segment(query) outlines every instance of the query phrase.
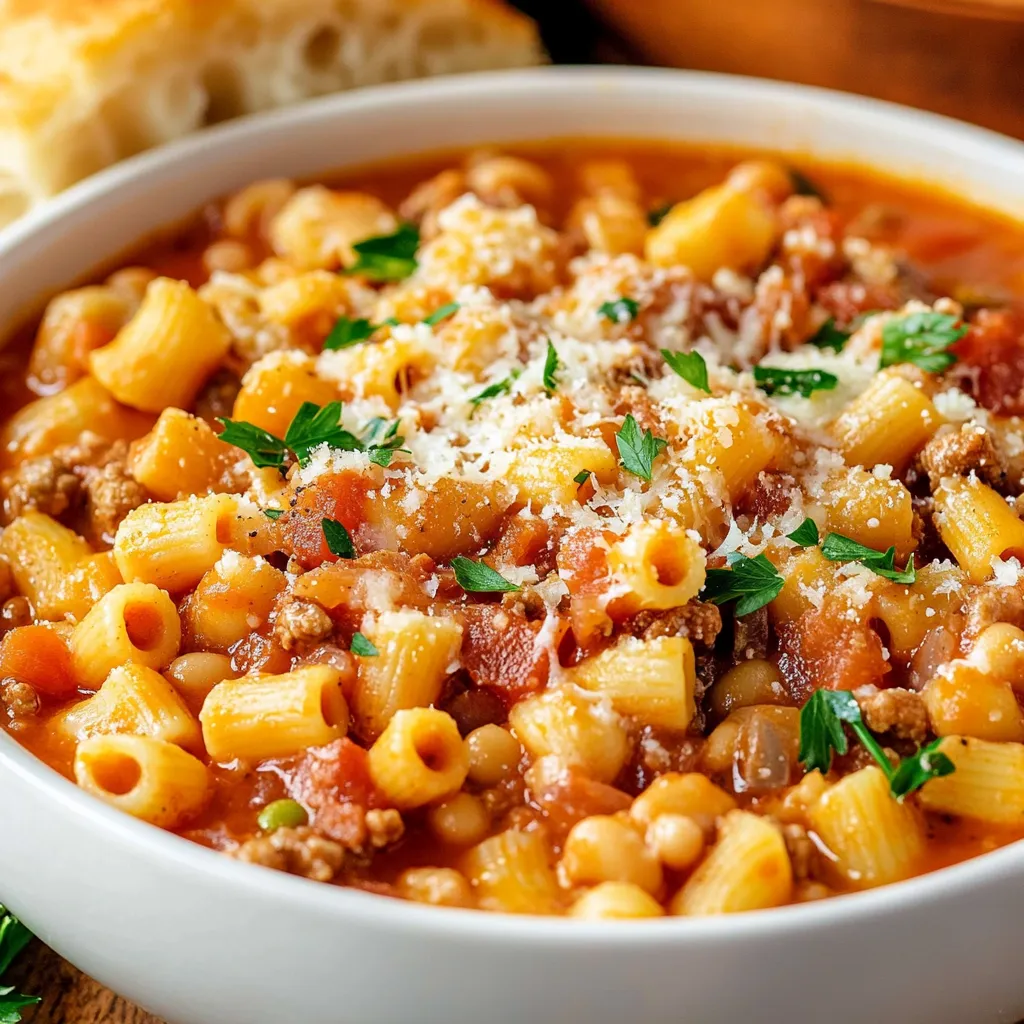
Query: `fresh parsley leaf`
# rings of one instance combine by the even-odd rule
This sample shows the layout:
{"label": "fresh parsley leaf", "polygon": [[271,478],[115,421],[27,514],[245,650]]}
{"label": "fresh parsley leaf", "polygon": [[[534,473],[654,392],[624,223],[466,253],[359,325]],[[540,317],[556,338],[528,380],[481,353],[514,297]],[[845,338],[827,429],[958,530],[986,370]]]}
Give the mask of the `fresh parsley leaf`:
{"label": "fresh parsley leaf", "polygon": [[513,592],[521,590],[519,586],[507,580],[483,562],[478,562],[463,556],[456,556],[451,563],[458,584],[467,592]]}
{"label": "fresh parsley leaf", "polygon": [[675,373],[696,389],[711,394],[706,362],[700,352],[692,351],[687,353],[673,352],[667,349],[662,349],[661,353],[667,364]]}
{"label": "fresh parsley leaf", "polygon": [[399,426],[399,420],[393,421],[379,442],[377,438],[387,421],[379,417],[370,422],[368,431],[362,440],[368,455],[369,461],[383,467],[389,466],[395,453],[402,452],[409,453],[409,449],[403,448],[405,438],[397,433]]}
{"label": "fresh parsley leaf", "polygon": [[807,771],[820,770],[824,775],[831,767],[833,752],[843,755],[847,753],[850,746],[842,723],[861,722],[861,712],[851,692],[820,689],[814,692],[801,710],[799,759],[804,765]]}
{"label": "fresh parsley leaf", "polygon": [[657,227],[664,219],[676,203],[669,201],[649,211],[647,215],[648,224],[652,227]]}
{"label": "fresh parsley leaf", "polygon": [[333,555],[343,559],[354,559],[355,551],[351,537],[342,523],[330,518],[323,518],[322,523],[322,528],[328,549]]}
{"label": "fresh parsley leaf", "polygon": [[890,790],[893,796],[899,799],[920,788],[931,779],[945,776],[955,772],[955,766],[949,757],[937,749],[943,740],[939,738],[920,748],[915,754],[903,759],[896,769],[890,781]]}
{"label": "fresh parsley leaf", "polygon": [[361,275],[374,282],[398,281],[409,277],[417,268],[416,254],[420,244],[420,234],[418,228],[405,222],[392,234],[372,237],[356,243],[352,247],[358,258],[346,273]]}
{"label": "fresh parsley leaf", "polygon": [[377,331],[385,326],[397,326],[398,322],[394,317],[377,324],[365,319],[351,319],[342,315],[335,323],[325,340],[323,346],[324,351],[334,351],[347,348],[367,340]]}
{"label": "fresh parsley leaf", "polygon": [[351,652],[359,656],[366,657],[379,656],[379,651],[373,643],[364,635],[360,631],[353,634],[350,646]]}
{"label": "fresh parsley leaf", "polygon": [[[14,960],[31,940],[31,934],[25,926],[4,907],[0,905],[0,977],[4,974]],[[0,985],[0,1024],[18,1024],[22,1019],[20,1010],[40,1002],[40,997],[30,996],[17,992],[13,986]]]}
{"label": "fresh parsley leaf", "polygon": [[276,521],[284,514],[284,510],[278,509],[264,509],[263,511],[265,516],[269,519]]}
{"label": "fresh parsley leaf", "polygon": [[621,428],[616,434],[616,442],[623,468],[629,472],[649,482],[652,478],[652,468],[654,460],[669,445],[665,439],[655,437],[649,429],[642,432],[632,414],[627,414]]}
{"label": "fresh parsley leaf", "polygon": [[591,471],[584,469],[577,474],[573,479],[578,485],[582,485],[587,482],[591,474]]}
{"label": "fresh parsley leaf", "polygon": [[557,379],[556,375],[560,365],[557,352],[550,339],[547,342],[547,348],[545,362],[543,370],[543,386],[549,395],[557,389]]}
{"label": "fresh parsley leaf", "polygon": [[838,377],[828,372],[816,369],[802,370],[772,367],[755,366],[753,370],[754,379],[759,388],[769,395],[791,395],[798,394],[806,398],[818,390],[833,390],[838,383]]}
{"label": "fresh parsley leaf", "polygon": [[903,363],[912,363],[927,372],[940,373],[956,362],[956,356],[947,349],[967,333],[967,327],[960,324],[956,316],[931,312],[918,312],[901,318],[889,320],[882,328],[882,343],[880,368]]}
{"label": "fresh parsley leaf", "polygon": [[460,309],[460,303],[456,302],[450,302],[440,307],[433,313],[422,321],[423,323],[433,327],[454,314]]}
{"label": "fresh parsley leaf", "polygon": [[906,566],[902,571],[895,568],[895,547],[892,546],[884,552],[876,551],[838,533],[828,533],[822,545],[822,553],[828,560],[847,562],[856,560],[878,575],[895,582],[905,584],[913,584],[917,578],[912,554],[908,559]]}
{"label": "fresh parsley leaf", "polygon": [[313,449],[324,443],[335,449],[350,451],[361,451],[365,448],[359,438],[340,426],[342,404],[339,400],[321,407],[309,402],[304,402],[295,415],[285,435],[284,443],[295,455],[302,467],[308,464]]}
{"label": "fresh parsley leaf", "polygon": [[626,297],[622,297],[617,300],[603,303],[599,308],[598,313],[614,323],[624,323],[635,319],[638,314],[640,306],[636,300]]}
{"label": "fresh parsley leaf", "polygon": [[835,317],[830,317],[822,325],[807,341],[808,344],[821,348],[827,348],[838,352],[842,350],[851,336],[850,332],[839,329],[836,325]]}
{"label": "fresh parsley leaf", "polygon": [[776,568],[763,553],[751,558],[736,552],[731,552],[727,557],[730,569],[707,569],[704,587],[700,595],[701,599],[718,605],[737,599],[735,610],[737,616],[747,615],[766,605],[778,595],[785,581]]}
{"label": "fresh parsley leaf", "polygon": [[819,542],[819,533],[817,525],[813,519],[808,517],[792,532],[786,535],[788,539],[792,540],[799,546],[803,548],[816,546]]}
{"label": "fresh parsley leaf", "polygon": [[511,387],[518,374],[513,374],[484,388],[481,392],[469,399],[472,405],[476,406],[489,399],[508,393],[511,389]]}
{"label": "fresh parsley leaf", "polygon": [[825,196],[821,190],[815,185],[813,181],[802,172],[795,168],[791,167],[788,170],[795,194],[825,200]]}
{"label": "fresh parsley leaf", "polygon": [[41,1001],[41,997],[24,995],[15,991],[14,986],[0,986],[0,1024],[18,1024],[23,1020],[20,1011]]}
{"label": "fresh parsley leaf", "polygon": [[247,453],[257,468],[269,467],[282,468],[288,449],[287,443],[265,430],[245,421],[237,421],[219,416],[218,421],[224,428],[219,436],[220,440],[239,448]]}

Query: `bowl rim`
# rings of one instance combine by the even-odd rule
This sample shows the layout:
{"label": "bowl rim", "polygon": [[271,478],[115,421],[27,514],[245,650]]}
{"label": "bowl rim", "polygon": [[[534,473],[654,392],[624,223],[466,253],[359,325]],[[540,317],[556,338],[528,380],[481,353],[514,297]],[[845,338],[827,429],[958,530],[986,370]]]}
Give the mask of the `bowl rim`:
{"label": "bowl rim", "polygon": [[[84,792],[0,729],[0,769],[11,771],[55,811],[76,816],[83,827],[103,829],[139,856],[172,863],[214,882],[352,923],[372,922],[375,927],[393,926],[424,937],[439,934],[531,946],[594,948],[620,945],[624,939],[638,946],[759,938],[853,923],[880,915],[900,913],[943,896],[949,898],[984,884],[997,884],[1024,874],[1024,842],[1016,842],[957,864],[887,886],[813,902],[724,916],[596,922],[432,907],[306,879],[244,863],[133,818]],[[818,88],[738,76],[660,68],[602,67],[560,67],[466,74],[380,86],[319,98],[286,108],[253,115],[213,127],[126,160],[80,182],[0,231],[0,258],[7,257],[37,234],[125,186],[214,147],[226,154],[237,141],[292,123],[328,122],[350,111],[393,108],[464,97],[467,91],[507,95],[528,102],[542,90],[550,102],[552,90],[591,91],[625,82],[645,82],[719,98],[809,102],[826,114],[977,148],[974,160],[1024,171],[1024,143],[950,118],[885,102]]]}

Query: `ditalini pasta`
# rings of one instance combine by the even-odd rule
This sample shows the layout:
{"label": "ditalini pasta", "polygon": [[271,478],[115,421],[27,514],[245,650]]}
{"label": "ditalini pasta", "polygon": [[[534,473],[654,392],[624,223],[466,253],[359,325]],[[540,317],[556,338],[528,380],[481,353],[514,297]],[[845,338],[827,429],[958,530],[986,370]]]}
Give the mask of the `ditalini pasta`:
{"label": "ditalini pasta", "polygon": [[56,295],[10,359],[0,434],[0,727],[110,806],[244,861],[430,905],[602,921],[762,910],[896,882],[1024,837],[1024,237],[1018,227],[906,184],[810,163],[798,174],[783,159],[642,143],[568,143],[366,170],[339,186],[268,179],[226,197],[179,240],[150,247],[103,280]]}

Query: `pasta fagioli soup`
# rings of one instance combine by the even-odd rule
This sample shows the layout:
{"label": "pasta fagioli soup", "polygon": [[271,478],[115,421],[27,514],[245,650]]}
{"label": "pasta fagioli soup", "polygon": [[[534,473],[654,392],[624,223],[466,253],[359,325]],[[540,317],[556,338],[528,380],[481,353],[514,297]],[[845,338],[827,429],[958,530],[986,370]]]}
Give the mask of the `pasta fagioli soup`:
{"label": "pasta fagioli soup", "polygon": [[784,905],[899,881],[1024,837],[1024,433],[1024,231],[946,196],[858,171],[732,151],[574,141],[530,149],[476,151],[363,170],[330,185],[262,180],[213,205],[174,238],[151,245],[101,281],[54,296],[37,326],[3,352],[0,721],[13,737],[101,801],[244,862],[433,905],[597,919],[719,914]]}

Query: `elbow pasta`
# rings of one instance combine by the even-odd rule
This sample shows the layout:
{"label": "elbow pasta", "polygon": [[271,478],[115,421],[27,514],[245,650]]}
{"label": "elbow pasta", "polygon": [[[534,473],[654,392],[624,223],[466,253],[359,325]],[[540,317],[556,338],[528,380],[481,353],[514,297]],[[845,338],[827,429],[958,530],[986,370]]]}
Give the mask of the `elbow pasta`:
{"label": "elbow pasta", "polygon": [[[455,156],[430,178],[422,165],[365,170],[336,186],[264,180],[225,198],[193,238],[151,246],[110,277],[54,296],[36,328],[12,343],[0,443],[0,727],[90,794],[135,817],[248,861],[431,905],[601,921],[750,911],[889,884],[1024,838],[1024,408],[1017,371],[1024,275],[1020,229],[928,192],[904,210],[900,190],[850,171],[811,166],[822,196],[797,195],[785,161],[640,143],[575,143]],[[1006,309],[966,309],[920,284],[958,278],[985,272]],[[878,201],[901,213],[874,225],[871,242],[848,233]],[[967,238],[963,258],[935,241],[952,215]]]}

